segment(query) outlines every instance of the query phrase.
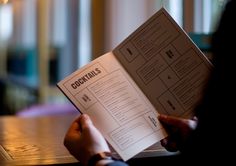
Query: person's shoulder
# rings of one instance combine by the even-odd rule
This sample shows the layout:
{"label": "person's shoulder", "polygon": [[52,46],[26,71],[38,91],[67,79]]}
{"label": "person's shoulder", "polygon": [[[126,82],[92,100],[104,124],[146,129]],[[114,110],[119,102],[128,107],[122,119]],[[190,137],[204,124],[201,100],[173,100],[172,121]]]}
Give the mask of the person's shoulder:
{"label": "person's shoulder", "polygon": [[235,9],[236,7],[236,0],[230,0],[226,2],[226,10],[228,10]]}

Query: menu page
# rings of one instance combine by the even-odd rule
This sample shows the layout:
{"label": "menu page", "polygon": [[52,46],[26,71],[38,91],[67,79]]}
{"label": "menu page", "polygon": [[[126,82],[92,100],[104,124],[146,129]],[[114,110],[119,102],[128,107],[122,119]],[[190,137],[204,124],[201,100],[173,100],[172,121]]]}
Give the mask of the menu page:
{"label": "menu page", "polygon": [[203,88],[207,82],[207,80],[209,73],[212,68],[212,65],[209,61],[183,30],[166,11],[163,7],[162,9],[155,14],[146,22],[142,25],[124,41],[113,50],[114,54],[143,92],[159,113],[170,115],[185,117],[191,117],[195,106],[201,98]]}
{"label": "menu page", "polygon": [[76,71],[58,83],[58,86],[68,98],[81,112],[89,115],[97,128],[98,128],[109,143],[121,157],[125,161],[162,139],[167,135],[157,119],[157,113],[154,108],[142,92],[116,59],[112,52],[109,52],[91,62],[82,68]]}

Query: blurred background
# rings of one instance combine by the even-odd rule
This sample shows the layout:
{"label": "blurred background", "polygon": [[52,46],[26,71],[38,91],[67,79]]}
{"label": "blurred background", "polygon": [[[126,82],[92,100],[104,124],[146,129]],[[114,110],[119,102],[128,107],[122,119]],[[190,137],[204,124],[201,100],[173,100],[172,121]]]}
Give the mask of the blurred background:
{"label": "blurred background", "polygon": [[210,38],[225,4],[225,0],[0,0],[0,102],[0,115],[14,115],[24,112],[37,111],[43,113],[51,111],[57,112],[61,108],[63,112],[74,108],[60,107],[71,105],[64,95],[56,88],[56,83],[74,71],[95,58],[113,49],[133,31],[163,6],[169,12],[176,21],[189,35],[204,53],[210,58]]}

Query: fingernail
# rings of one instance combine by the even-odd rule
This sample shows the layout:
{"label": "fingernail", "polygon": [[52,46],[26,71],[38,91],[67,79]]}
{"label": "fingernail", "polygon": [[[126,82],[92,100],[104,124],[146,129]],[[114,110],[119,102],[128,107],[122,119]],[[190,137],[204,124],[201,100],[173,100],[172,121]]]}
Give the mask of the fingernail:
{"label": "fingernail", "polygon": [[86,114],[82,114],[83,118],[86,120],[90,120],[89,116]]}
{"label": "fingernail", "polygon": [[159,113],[158,118],[163,118],[161,119],[168,117],[166,115],[160,114]]}
{"label": "fingernail", "polygon": [[167,139],[166,140],[165,138],[161,140],[161,144],[164,148],[166,146],[168,142]]}

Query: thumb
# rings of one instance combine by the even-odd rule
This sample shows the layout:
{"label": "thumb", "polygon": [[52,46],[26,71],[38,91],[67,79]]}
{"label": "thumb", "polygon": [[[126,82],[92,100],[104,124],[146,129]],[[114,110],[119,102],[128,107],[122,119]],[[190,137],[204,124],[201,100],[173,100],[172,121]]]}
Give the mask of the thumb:
{"label": "thumb", "polygon": [[93,124],[90,118],[87,114],[82,114],[79,119],[79,122],[81,129],[82,130],[92,125],[93,125]]}
{"label": "thumb", "polygon": [[184,120],[176,117],[173,117],[171,116],[160,114],[159,113],[158,118],[160,121],[162,123],[169,126],[176,126],[174,127],[182,126],[183,121]]}

